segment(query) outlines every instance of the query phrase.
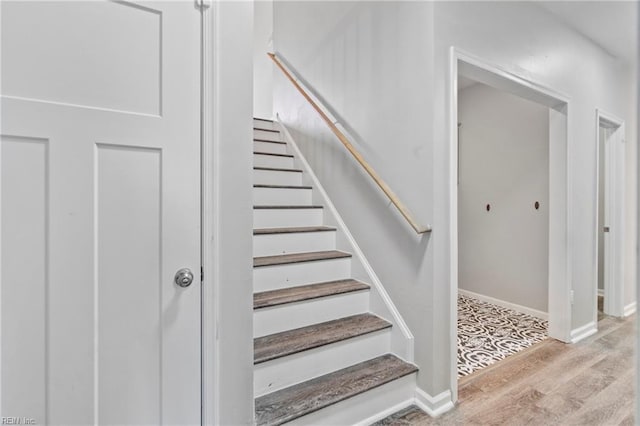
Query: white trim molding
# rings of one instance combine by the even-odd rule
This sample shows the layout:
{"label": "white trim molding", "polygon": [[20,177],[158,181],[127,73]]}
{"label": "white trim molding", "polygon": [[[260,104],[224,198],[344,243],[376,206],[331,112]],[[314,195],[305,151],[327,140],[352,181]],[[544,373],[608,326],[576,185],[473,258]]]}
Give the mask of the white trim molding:
{"label": "white trim molding", "polygon": [[358,422],[355,426],[369,426],[397,412],[409,407],[415,403],[413,399],[409,399],[401,403],[397,404],[378,413],[362,421]]}
{"label": "white trim molding", "polygon": [[624,317],[627,317],[636,313],[637,309],[637,302],[635,301],[625,306],[624,309],[623,313]]}
{"label": "white trim molding", "polygon": [[415,404],[432,417],[437,417],[452,409],[455,405],[453,400],[451,391],[447,390],[435,396],[431,396],[420,388],[416,388],[415,399]]}
{"label": "white trim molding", "polygon": [[473,298],[512,310],[538,318],[544,320],[548,320],[548,313],[538,310],[513,303],[488,296],[476,293],[462,289],[458,289],[459,294]]}
{"label": "white trim molding", "polygon": [[574,242],[571,237],[573,186],[571,180],[572,173],[570,96],[515,74],[502,67],[451,45],[448,75],[448,128],[449,138],[447,150],[449,169],[448,189],[449,195],[449,223],[448,236],[449,240],[450,312],[449,322],[450,354],[450,387],[453,401],[457,400],[457,309],[458,277],[458,197],[457,186],[458,166],[457,137],[458,119],[457,84],[459,74],[512,94],[549,107],[549,142],[550,184],[549,205],[549,302],[548,306],[549,336],[564,342],[570,342],[572,338],[571,326],[572,312],[571,296],[572,290],[572,255]]}
{"label": "white trim molding", "polygon": [[596,333],[597,331],[597,322],[593,321],[586,324],[571,331],[571,339],[570,343],[576,343]]}

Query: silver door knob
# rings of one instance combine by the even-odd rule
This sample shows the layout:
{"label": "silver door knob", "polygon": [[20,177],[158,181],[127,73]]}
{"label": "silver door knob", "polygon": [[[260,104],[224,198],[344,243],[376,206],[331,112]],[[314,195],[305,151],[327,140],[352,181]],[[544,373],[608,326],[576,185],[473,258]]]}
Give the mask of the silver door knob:
{"label": "silver door knob", "polygon": [[178,270],[176,274],[174,279],[176,284],[181,287],[187,287],[192,284],[193,279],[193,275],[190,269],[186,268],[185,268]]}

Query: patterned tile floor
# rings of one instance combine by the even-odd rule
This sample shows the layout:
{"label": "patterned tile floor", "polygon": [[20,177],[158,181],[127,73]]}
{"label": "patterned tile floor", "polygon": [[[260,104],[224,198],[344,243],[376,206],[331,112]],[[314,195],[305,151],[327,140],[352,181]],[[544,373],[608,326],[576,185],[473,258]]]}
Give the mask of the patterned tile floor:
{"label": "patterned tile floor", "polygon": [[547,338],[547,321],[459,294],[458,303],[458,377],[462,377],[505,358]]}

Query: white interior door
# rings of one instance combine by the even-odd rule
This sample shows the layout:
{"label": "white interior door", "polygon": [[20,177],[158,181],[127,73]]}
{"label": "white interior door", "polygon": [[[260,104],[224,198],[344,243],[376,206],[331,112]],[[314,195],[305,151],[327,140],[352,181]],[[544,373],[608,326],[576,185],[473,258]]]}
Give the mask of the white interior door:
{"label": "white interior door", "polygon": [[[123,1],[43,2],[2,2],[1,6],[0,237],[0,416],[32,419],[39,424],[200,424],[200,93],[200,13],[191,2],[132,3]],[[195,276],[192,286],[181,288],[174,283],[174,274],[181,268],[190,268]]]}
{"label": "white interior door", "polygon": [[624,262],[623,258],[624,248],[624,156],[624,125],[616,125],[605,122],[602,142],[604,146],[604,158],[599,161],[604,161],[604,218],[603,222],[604,256],[604,304],[603,308],[605,314],[620,317],[624,315]]}
{"label": "white interior door", "polygon": [[603,198],[603,216],[602,225],[603,229],[599,231],[603,233],[603,263],[604,301],[603,310],[605,314],[611,315],[611,311],[613,307],[611,296],[611,292],[613,281],[612,254],[612,243],[610,230],[611,228],[611,209],[612,205],[611,201],[613,179],[612,178],[612,170],[609,163],[612,158],[612,144],[610,138],[611,132],[611,128],[604,128],[602,144],[603,148],[602,152],[604,156],[601,160],[603,163],[603,187],[604,191]]}

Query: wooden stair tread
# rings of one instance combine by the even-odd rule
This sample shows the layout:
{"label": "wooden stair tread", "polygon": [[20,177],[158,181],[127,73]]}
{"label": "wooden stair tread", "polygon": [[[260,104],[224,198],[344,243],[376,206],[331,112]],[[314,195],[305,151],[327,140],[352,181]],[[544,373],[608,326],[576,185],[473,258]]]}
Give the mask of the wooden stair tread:
{"label": "wooden stair tread", "polygon": [[273,123],[274,121],[274,120],[262,118],[257,117],[253,117],[254,120],[258,120],[262,121],[269,122]]}
{"label": "wooden stair tread", "polygon": [[295,233],[318,232],[336,231],[336,227],[320,226],[308,226],[306,227],[291,227],[269,228],[262,228],[254,229],[253,232],[254,235],[279,234]]}
{"label": "wooden stair tread", "polygon": [[272,129],[261,128],[257,127],[253,127],[253,130],[267,131],[268,132],[280,133],[280,130]]}
{"label": "wooden stair tread", "polygon": [[260,337],[254,339],[254,364],[257,364],[341,341],[391,327],[390,323],[383,319],[370,313],[364,313],[295,329]]}
{"label": "wooden stair tread", "polygon": [[252,208],[257,209],[311,209],[321,209],[324,207],[320,205],[256,205]]}
{"label": "wooden stair tread", "polygon": [[276,426],[321,409],[418,371],[416,366],[402,360],[391,354],[387,354],[382,356],[360,363],[260,397],[255,400],[255,410],[257,426]]}
{"label": "wooden stair tread", "polygon": [[308,300],[316,299],[324,297],[366,290],[370,289],[369,285],[353,279],[346,279],[312,284],[255,293],[253,297],[254,305],[254,309],[258,309],[276,306]]}
{"label": "wooden stair tread", "polygon": [[260,184],[254,184],[253,187],[256,188],[264,188],[285,189],[312,189],[312,186],[302,185],[282,185]]}
{"label": "wooden stair tread", "polygon": [[288,154],[272,153],[266,152],[262,152],[254,151],[253,154],[256,155],[262,155],[273,156],[290,158],[294,158],[294,155]]}
{"label": "wooden stair tread", "polygon": [[273,143],[286,145],[286,142],[282,141],[277,141],[265,139],[259,138],[253,138],[253,141],[271,143]]}
{"label": "wooden stair tread", "polygon": [[328,260],[352,257],[350,253],[334,250],[330,250],[326,251],[307,252],[277,255],[257,257],[254,257],[254,267],[270,266],[315,261]]}
{"label": "wooden stair tread", "polygon": [[291,172],[295,172],[302,173],[302,170],[300,169],[279,168],[268,167],[258,166],[254,166],[253,169],[256,170],[276,171]]}

